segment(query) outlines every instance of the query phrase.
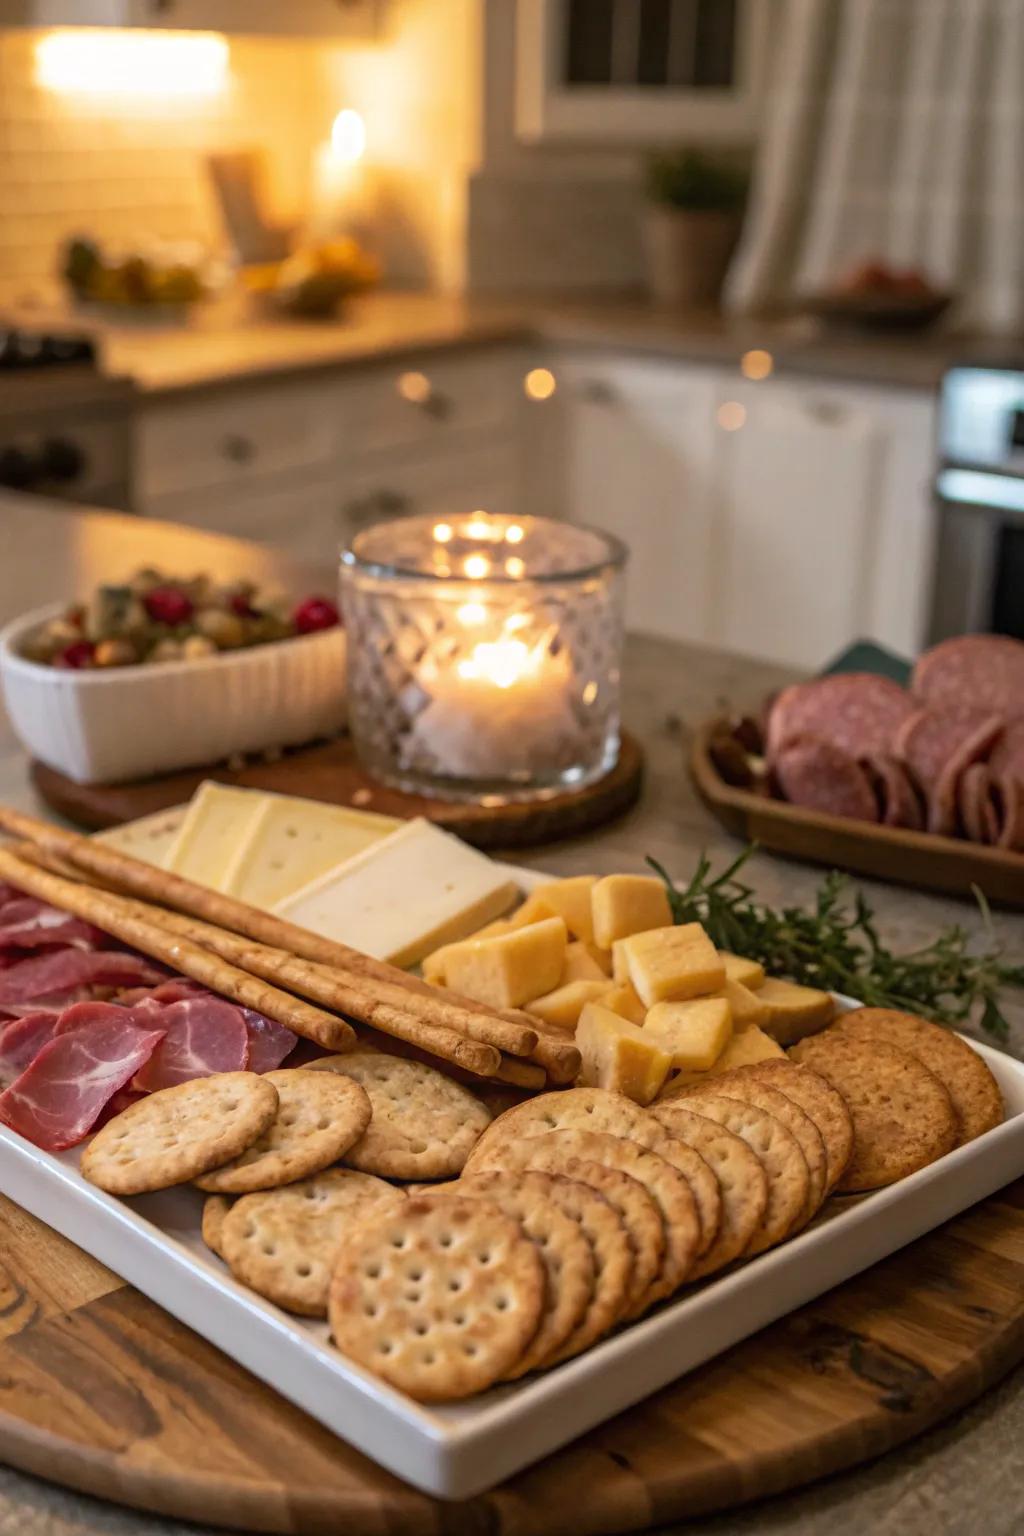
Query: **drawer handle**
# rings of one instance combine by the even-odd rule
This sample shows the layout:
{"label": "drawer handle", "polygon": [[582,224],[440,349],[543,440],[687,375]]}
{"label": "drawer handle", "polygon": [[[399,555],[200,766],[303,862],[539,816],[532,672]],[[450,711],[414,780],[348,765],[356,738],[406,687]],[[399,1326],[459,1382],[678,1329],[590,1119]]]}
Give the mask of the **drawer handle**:
{"label": "drawer handle", "polygon": [[408,515],[413,511],[413,504],[410,497],[399,491],[384,488],[353,498],[339,509],[338,520],[347,527],[361,527],[380,520]]}
{"label": "drawer handle", "polygon": [[604,380],[593,379],[585,381],[580,385],[579,392],[581,398],[588,403],[602,405],[612,405],[616,403],[618,397],[613,386]]}
{"label": "drawer handle", "polygon": [[408,371],[399,376],[396,386],[399,396],[407,403],[435,419],[440,420],[446,419],[452,413],[453,403],[450,396],[437,389],[427,375],[418,371]]}
{"label": "drawer handle", "polygon": [[222,445],[222,451],[225,457],[233,463],[241,465],[250,463],[256,458],[257,450],[255,444],[242,434],[227,434],[223,440]]}

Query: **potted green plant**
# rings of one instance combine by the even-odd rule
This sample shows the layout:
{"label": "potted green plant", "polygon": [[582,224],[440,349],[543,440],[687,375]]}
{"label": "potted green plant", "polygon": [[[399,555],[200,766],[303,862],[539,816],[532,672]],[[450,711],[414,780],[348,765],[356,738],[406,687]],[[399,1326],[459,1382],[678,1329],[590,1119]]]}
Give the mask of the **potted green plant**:
{"label": "potted green plant", "polygon": [[651,292],[656,303],[668,307],[705,307],[716,304],[739,234],[748,184],[747,171],[706,152],[689,148],[652,155],[646,165],[646,184],[650,202],[646,213],[645,240]]}

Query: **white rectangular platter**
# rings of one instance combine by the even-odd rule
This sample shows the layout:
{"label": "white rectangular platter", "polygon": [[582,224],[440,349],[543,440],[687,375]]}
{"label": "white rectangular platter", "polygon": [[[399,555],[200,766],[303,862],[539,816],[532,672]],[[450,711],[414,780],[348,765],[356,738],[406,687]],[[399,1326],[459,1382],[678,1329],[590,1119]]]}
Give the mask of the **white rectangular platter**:
{"label": "white rectangular platter", "polygon": [[[418,1405],[338,1354],[328,1342],[326,1325],[293,1318],[239,1284],[201,1241],[201,1194],[187,1187],[129,1200],[115,1199],[85,1182],[78,1172],[78,1151],[51,1156],[0,1126],[0,1191],[104,1263],[161,1306],[376,1462],[428,1493],[454,1500],[478,1494],[706,1361],[728,1347],[905,1245],[1024,1173],[1024,1065],[996,1050],[972,1042],[993,1070],[1006,1101],[1004,1124],[894,1186],[855,1200],[834,1202],[825,1215],[798,1237],[673,1302],[552,1372],[493,1390],[467,1402],[441,1408]],[[522,885],[533,883],[524,871],[516,870]]]}

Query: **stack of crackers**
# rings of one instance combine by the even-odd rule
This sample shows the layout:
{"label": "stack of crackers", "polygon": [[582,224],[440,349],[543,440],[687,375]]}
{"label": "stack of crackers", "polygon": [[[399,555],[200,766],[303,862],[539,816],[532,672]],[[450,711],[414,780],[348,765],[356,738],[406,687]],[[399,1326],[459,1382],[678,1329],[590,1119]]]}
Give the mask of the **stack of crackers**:
{"label": "stack of crackers", "polygon": [[293,1313],[329,1319],[333,1340],[346,1355],[419,1401],[450,1401],[564,1362],[680,1291],[797,1234],[818,1216],[829,1196],[860,1193],[894,1182],[1001,1122],[1003,1109],[997,1085],[982,1058],[957,1037],[912,1015],[862,1008],[794,1047],[789,1057],[748,1064],[698,1083],[677,1081],[646,1109],[617,1092],[587,1085],[525,1099],[495,1118],[475,1096],[431,1066],[374,1052],[355,1052],[265,1074],[232,1073],[181,1084],[136,1103],[102,1129],[83,1154],[82,1173],[105,1190],[126,1195],[191,1181],[206,1193],[202,1235],[239,1281]]}

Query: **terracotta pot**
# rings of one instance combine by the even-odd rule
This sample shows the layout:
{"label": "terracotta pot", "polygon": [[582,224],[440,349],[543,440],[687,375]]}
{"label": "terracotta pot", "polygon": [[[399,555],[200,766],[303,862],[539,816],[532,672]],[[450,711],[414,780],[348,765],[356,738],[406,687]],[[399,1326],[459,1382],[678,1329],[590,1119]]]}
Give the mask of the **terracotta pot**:
{"label": "terracotta pot", "polygon": [[663,307],[684,308],[706,307],[717,303],[729,263],[738,240],[741,221],[740,214],[730,212],[687,210],[657,204],[647,207],[644,232],[650,290],[655,303]]}

